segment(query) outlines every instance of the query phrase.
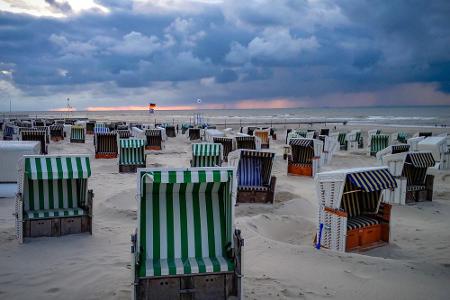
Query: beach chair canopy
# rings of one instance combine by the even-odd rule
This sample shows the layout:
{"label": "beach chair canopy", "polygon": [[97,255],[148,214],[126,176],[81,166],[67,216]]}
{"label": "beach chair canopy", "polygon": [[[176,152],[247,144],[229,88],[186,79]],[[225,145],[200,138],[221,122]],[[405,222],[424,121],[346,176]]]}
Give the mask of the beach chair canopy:
{"label": "beach chair canopy", "polygon": [[312,159],[314,158],[314,139],[294,138],[289,140],[289,144],[291,147],[291,151],[292,155],[289,160],[295,163],[308,164],[312,163]]}
{"label": "beach chair canopy", "polygon": [[137,244],[140,251],[140,268],[137,273],[142,277],[192,274],[216,272],[232,272],[235,267],[233,260],[229,256],[228,251],[233,245],[232,237],[234,196],[236,193],[234,181],[234,172],[232,168],[191,168],[189,169],[139,169],[138,174],[140,193],[138,211],[138,225]]}
{"label": "beach chair canopy", "polygon": [[96,127],[94,128],[94,132],[95,134],[102,133],[109,133],[110,131],[110,129],[106,127]]}
{"label": "beach chair canopy", "polygon": [[398,145],[393,145],[391,146],[392,150],[392,154],[395,154],[404,152],[408,152],[410,148],[410,145],[406,144],[400,144]]}
{"label": "beach chair canopy", "polygon": [[447,152],[448,152],[447,139],[445,136],[435,136],[433,137],[428,137],[420,141],[417,145],[417,150],[422,151],[428,151],[432,153],[435,160],[436,161],[440,161],[441,159],[441,155]]}
{"label": "beach chair canopy", "polygon": [[69,216],[79,216],[85,213],[80,207],[86,202],[88,190],[87,187],[87,180],[91,175],[90,161],[88,156],[24,156],[23,183],[23,210],[25,219],[33,219]]}
{"label": "beach chair canopy", "polygon": [[423,189],[426,177],[427,169],[435,165],[435,161],[432,154],[429,152],[415,152],[413,153],[407,153],[406,156],[402,173],[402,176],[405,176],[407,180],[407,186],[409,186],[410,191],[412,186]]}
{"label": "beach chair canopy", "polygon": [[140,165],[145,164],[145,158],[144,154],[145,140],[141,139],[119,139],[119,145],[120,149],[119,162],[120,165]]}

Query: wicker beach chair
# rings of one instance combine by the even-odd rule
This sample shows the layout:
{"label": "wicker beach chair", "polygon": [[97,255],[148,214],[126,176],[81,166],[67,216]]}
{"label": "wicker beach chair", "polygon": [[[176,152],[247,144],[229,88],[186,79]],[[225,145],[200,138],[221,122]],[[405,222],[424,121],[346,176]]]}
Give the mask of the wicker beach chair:
{"label": "wicker beach chair", "polygon": [[223,160],[227,162],[228,160],[228,154],[234,150],[234,142],[233,138],[227,137],[213,137],[213,141],[214,143],[218,143],[222,145],[223,153]]}
{"label": "wicker beach chair", "polygon": [[245,150],[239,149],[229,153],[229,165],[237,168],[238,187],[237,202],[240,203],[273,203],[276,183],[276,177],[271,175],[272,171],[273,161],[276,154],[272,152],[251,150]]}
{"label": "wicker beach chair", "polygon": [[447,136],[432,136],[424,139],[418,142],[417,149],[419,151],[427,151],[431,152],[436,162],[436,168],[440,170],[446,170],[450,169],[450,153],[447,142]]}
{"label": "wicker beach chair", "polygon": [[388,147],[389,145],[390,136],[386,134],[374,134],[369,137],[370,145],[369,143],[368,150],[368,155],[372,156],[376,156],[376,153]]}
{"label": "wicker beach chair", "polygon": [[343,252],[348,251],[361,251],[389,243],[390,229],[390,217],[391,205],[381,202],[382,196],[382,191],[398,187],[395,180],[386,166],[385,167],[364,168],[340,170],[318,173],[316,177],[316,184],[318,199],[318,219],[315,246]]}
{"label": "wicker beach chair", "polygon": [[346,139],[346,133],[340,132],[338,138],[339,143],[340,147],[340,150],[347,150],[348,148],[348,141]]}
{"label": "wicker beach chair", "polygon": [[201,140],[201,129],[199,128],[190,128],[186,131],[188,131],[188,134],[189,140]]}
{"label": "wicker beach chair", "polygon": [[145,140],[141,139],[119,139],[119,173],[136,173],[137,169],[145,167],[146,163],[144,151],[145,147]]}
{"label": "wicker beach chair", "polygon": [[70,130],[70,142],[73,143],[85,143],[85,128],[81,126],[73,125]]}
{"label": "wicker beach chair", "polygon": [[110,159],[117,158],[118,154],[118,137],[116,132],[107,132],[103,133],[95,133],[95,159]]}
{"label": "wicker beach chair", "polygon": [[241,299],[241,282],[242,278],[241,257],[243,242],[239,230],[233,230],[236,188],[234,168],[212,168],[168,169],[138,169],[138,185],[139,189],[137,230],[132,236],[132,257],[133,299]]}
{"label": "wicker beach chair", "polygon": [[163,131],[160,129],[147,129],[145,130],[146,144],[145,149],[148,150],[162,150],[163,148]]}
{"label": "wicker beach chair", "polygon": [[222,165],[223,157],[223,148],[221,144],[215,143],[193,143],[192,146],[192,152],[191,167],[216,167]]}
{"label": "wicker beach chair", "polygon": [[241,149],[260,150],[261,148],[261,140],[256,136],[241,135],[243,136],[237,136],[235,137],[236,145],[236,149]]}
{"label": "wicker beach chair", "polygon": [[47,154],[47,146],[46,142],[47,136],[47,131],[32,129],[23,129],[25,130],[21,130],[21,140],[24,141],[39,141],[40,143],[40,154]]}
{"label": "wicker beach chair", "polygon": [[50,139],[55,142],[57,142],[63,140],[64,140],[64,126],[60,124],[54,124],[56,125],[52,125],[49,127],[50,135]]}
{"label": "wicker beach chair", "polygon": [[291,175],[312,176],[313,178],[318,171],[322,164],[323,157],[322,156],[323,142],[319,140],[302,138],[295,138],[289,140],[291,151],[291,155],[288,156],[288,164],[287,173]]}
{"label": "wicker beach chair", "polygon": [[256,129],[253,131],[253,135],[257,137],[261,140],[261,148],[264,149],[268,149],[270,146],[270,129],[266,129],[264,130],[260,129]]}
{"label": "wicker beach chair", "polygon": [[88,188],[88,179],[91,175],[90,163],[88,155],[40,156],[30,156],[26,155],[20,163],[18,185],[19,183],[18,193],[16,199],[16,220],[17,238],[22,243],[24,237],[57,236],[76,233],[87,232],[92,233],[92,205],[93,193]]}
{"label": "wicker beach chair", "polygon": [[403,204],[414,203],[420,201],[432,201],[434,176],[427,173],[428,168],[435,166],[435,161],[431,152],[403,152],[399,153],[386,155],[382,157],[382,164],[388,166],[391,173],[395,178],[397,183],[397,188],[390,190],[383,191],[383,201],[390,204]]}
{"label": "wicker beach chair", "polygon": [[167,137],[171,137],[172,138],[176,137],[176,131],[175,126],[171,125],[166,125],[165,128]]}

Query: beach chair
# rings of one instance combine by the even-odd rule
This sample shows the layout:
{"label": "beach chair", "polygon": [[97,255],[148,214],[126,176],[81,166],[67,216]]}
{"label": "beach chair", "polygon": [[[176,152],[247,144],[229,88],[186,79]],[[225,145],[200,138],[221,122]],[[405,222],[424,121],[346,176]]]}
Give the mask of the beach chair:
{"label": "beach chair", "polygon": [[188,134],[189,140],[201,140],[201,129],[199,128],[189,128],[188,130]]}
{"label": "beach chair", "polygon": [[259,129],[255,129],[253,132],[253,135],[257,137],[261,140],[261,148],[264,149],[268,149],[270,146],[270,130],[268,129],[263,130]]}
{"label": "beach chair", "polygon": [[322,164],[322,156],[323,142],[319,140],[302,138],[295,138],[290,140],[291,155],[288,156],[288,161],[287,172],[289,175],[310,176],[314,177],[318,171]]}
{"label": "beach chair", "polygon": [[323,161],[324,164],[328,164],[331,163],[333,155],[336,153],[340,146],[339,144],[338,137],[338,133],[328,133],[328,135],[319,135],[319,141],[320,139],[323,143],[323,150],[322,154],[324,158]]}
{"label": "beach chair", "polygon": [[376,153],[384,149],[389,146],[389,142],[390,136],[386,134],[374,134],[369,137],[370,145],[369,143],[368,151],[368,155],[371,156],[376,156]]}
{"label": "beach chair", "polygon": [[223,153],[223,160],[227,162],[228,160],[228,154],[234,150],[234,145],[233,138],[227,137],[213,137],[213,141],[214,143],[218,143],[222,145]]}
{"label": "beach chair", "polygon": [[346,139],[346,133],[340,132],[338,138],[339,143],[340,147],[340,150],[347,150],[348,148],[348,141]]}
{"label": "beach chair", "polygon": [[390,217],[391,205],[381,202],[383,190],[397,188],[395,179],[386,167],[373,167],[371,168],[363,168],[340,170],[318,173],[315,179],[318,198],[318,217],[315,242],[316,248],[324,248],[340,252],[351,251],[362,251],[389,243],[390,229]]}
{"label": "beach chair", "polygon": [[141,139],[119,139],[119,173],[136,173],[137,169],[142,168],[146,166],[146,161],[144,152],[145,146],[145,140]]}
{"label": "beach chair", "polygon": [[213,139],[216,137],[225,137],[225,132],[215,129],[208,129],[204,130],[204,140],[207,142],[213,142]]}
{"label": "beach chair", "polygon": [[50,135],[50,139],[55,142],[57,142],[63,140],[64,140],[64,126],[59,124],[54,124],[56,125],[52,125],[49,127]]}
{"label": "beach chair", "polygon": [[117,129],[116,131],[120,139],[129,139],[131,137],[131,133],[130,130],[126,129]]}
{"label": "beach chair", "polygon": [[236,193],[236,180],[233,168],[210,168],[166,169],[138,169],[138,189],[137,230],[132,236],[132,257],[133,299],[241,299],[242,262],[241,257],[243,242],[239,230],[234,230],[234,208]]}
{"label": "beach chair", "polygon": [[276,181],[276,177],[271,175],[275,153],[266,151],[246,150],[239,149],[229,153],[228,157],[230,166],[237,168],[238,189],[237,200],[238,203],[274,203],[274,198]]}
{"label": "beach chair", "polygon": [[85,128],[81,126],[73,125],[70,130],[70,143],[85,143]]}
{"label": "beach chair", "polygon": [[40,143],[40,154],[48,154],[46,142],[47,132],[42,130],[26,129],[23,130],[21,130],[21,140],[24,141],[39,141]]}
{"label": "beach chair", "polygon": [[400,152],[402,153],[389,154],[382,157],[382,164],[388,166],[391,173],[395,178],[397,183],[397,189],[385,190],[383,193],[383,201],[390,204],[399,204],[403,205],[420,201],[432,201],[434,176],[427,174],[427,169],[435,166],[435,161],[431,152]]}
{"label": "beach chair", "polygon": [[376,155],[377,161],[380,163],[382,163],[383,157],[387,155],[401,153],[405,152],[409,152],[410,148],[410,145],[406,144],[398,144],[394,145],[391,145],[382,150],[377,152]]}
{"label": "beach chair", "polygon": [[92,135],[94,134],[94,130],[96,123],[95,121],[88,121],[86,124],[86,134]]}
{"label": "beach chair", "polygon": [[417,152],[418,150],[418,146],[419,142],[425,139],[424,137],[412,137],[407,140],[407,143],[410,147],[410,152]]}
{"label": "beach chair", "polygon": [[348,150],[352,151],[363,148],[363,140],[362,135],[360,130],[352,130],[346,135],[347,147],[348,145]]}
{"label": "beach chair", "polygon": [[16,233],[20,244],[25,237],[57,236],[85,232],[92,234],[92,207],[93,193],[88,188],[88,179],[91,175],[90,163],[88,155],[71,155],[57,156],[25,155],[19,164],[18,193],[16,199]]}
{"label": "beach chair", "polygon": [[328,136],[330,132],[330,129],[324,128],[325,129],[320,129],[320,131],[319,135],[326,136]]}
{"label": "beach chair", "polygon": [[3,136],[3,140],[18,140],[18,135],[19,129],[16,125],[12,124],[6,124],[4,125]]}
{"label": "beach chair", "polygon": [[95,133],[95,159],[110,159],[117,158],[118,154],[118,137],[116,132],[107,132],[103,133]]}
{"label": "beach chair", "polygon": [[170,125],[166,125],[165,128],[167,137],[171,137],[172,138],[176,137],[176,131],[175,126]]}
{"label": "beach chair", "polygon": [[398,132],[397,135],[397,142],[400,143],[405,144],[407,143],[408,135],[407,133],[403,132]]}
{"label": "beach chair", "polygon": [[182,124],[181,129],[182,134],[184,134],[189,130],[187,129],[193,128],[193,126],[188,124]]}
{"label": "beach chair", "polygon": [[236,145],[236,149],[241,149],[260,150],[261,148],[261,141],[258,137],[254,136],[250,136],[244,135],[246,136],[237,136],[235,137]]}
{"label": "beach chair", "polygon": [[36,131],[44,131],[45,133],[45,141],[47,144],[50,143],[50,134],[49,127],[47,126],[36,126],[32,128],[27,129],[29,130]]}
{"label": "beach chair", "polygon": [[436,168],[440,170],[446,170],[450,169],[450,152],[447,143],[447,136],[432,136],[424,139],[418,143],[417,147],[418,151],[431,152],[436,162]]}
{"label": "beach chair", "polygon": [[193,143],[192,146],[192,152],[191,167],[216,167],[222,165],[223,157],[223,148],[221,144],[217,143]]}
{"label": "beach chair", "polygon": [[147,129],[145,130],[146,144],[145,149],[148,150],[162,150],[163,148],[163,131],[160,129]]}

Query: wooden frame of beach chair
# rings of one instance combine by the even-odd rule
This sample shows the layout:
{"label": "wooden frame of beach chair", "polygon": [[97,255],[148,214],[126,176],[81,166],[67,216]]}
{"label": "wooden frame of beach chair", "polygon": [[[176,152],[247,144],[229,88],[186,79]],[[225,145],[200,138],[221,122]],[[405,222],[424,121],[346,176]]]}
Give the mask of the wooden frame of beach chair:
{"label": "wooden frame of beach chair", "polygon": [[390,135],[384,134],[373,134],[369,136],[368,154],[370,156],[376,156],[377,152],[381,151],[389,146],[390,139]]}
{"label": "wooden frame of beach chair", "polygon": [[211,168],[163,169],[138,169],[138,213],[137,229],[132,236],[132,255],[133,299],[242,299],[242,248],[244,243],[239,230],[233,230],[234,218],[234,206],[236,194],[236,181],[234,168]]}
{"label": "wooden frame of beach chair", "polygon": [[261,141],[258,136],[241,135],[235,137],[236,149],[243,149],[256,150],[260,150],[261,148]]}
{"label": "wooden frame of beach chair", "polygon": [[221,167],[223,160],[223,148],[222,144],[216,143],[192,143],[192,152],[191,167]]}
{"label": "wooden frame of beach chair", "polygon": [[57,142],[63,140],[64,140],[64,126],[59,124],[54,124],[56,125],[51,125],[49,126],[50,136],[51,141]]}
{"label": "wooden frame of beach chair", "polygon": [[146,141],[143,139],[119,139],[119,173],[136,173],[138,168],[145,168],[146,164],[145,151],[145,145]]}
{"label": "wooden frame of beach chair", "polygon": [[382,163],[388,166],[391,173],[396,178],[397,184],[397,188],[394,190],[386,190],[383,194],[383,201],[392,204],[401,204],[401,205],[424,201],[432,201],[433,195],[433,190],[434,176],[427,173],[428,168],[435,166],[435,161],[431,152],[404,152],[400,153],[382,156]]}
{"label": "wooden frame of beach chair", "polygon": [[189,140],[193,141],[194,140],[201,140],[201,128],[190,128],[186,131],[188,131],[188,136]]}
{"label": "wooden frame of beach chair", "polygon": [[228,154],[234,150],[234,142],[233,138],[229,137],[213,137],[213,141],[214,143],[218,143],[222,145],[223,153],[223,160],[227,162],[228,162]]}
{"label": "wooden frame of beach chair", "polygon": [[88,179],[91,174],[89,156],[85,155],[44,156],[40,155],[25,155],[19,165],[18,191],[16,199],[16,234],[20,244],[27,237],[56,236],[86,232],[92,233],[92,211],[93,191],[88,189]]}
{"label": "wooden frame of beach chair", "polygon": [[288,156],[287,174],[290,175],[305,176],[309,176],[314,177],[318,171],[322,164],[322,156],[323,142],[319,140],[314,139],[298,138],[292,138],[289,142],[291,155]]}
{"label": "wooden frame of beach chair", "polygon": [[427,151],[431,152],[436,162],[436,168],[440,170],[446,170],[450,169],[450,153],[447,142],[447,136],[430,136],[418,142],[417,149],[419,151]]}
{"label": "wooden frame of beach chair", "polygon": [[390,229],[391,205],[381,202],[382,190],[397,188],[396,182],[387,167],[377,167],[373,168],[364,168],[340,170],[318,173],[315,180],[319,204],[315,243],[317,248],[324,248],[340,252],[351,251],[363,251],[389,243]]}
{"label": "wooden frame of beach chair", "polygon": [[103,133],[95,133],[95,159],[112,159],[117,158],[118,154],[118,136],[116,132],[107,132]]}
{"label": "wooden frame of beach chair", "polygon": [[229,153],[229,165],[235,167],[237,170],[238,188],[237,197],[237,203],[272,203],[273,205],[274,200],[276,181],[276,177],[271,175],[275,153],[273,152],[242,149],[239,149]]}
{"label": "wooden frame of beach chair", "polygon": [[48,154],[47,147],[46,138],[47,140],[47,131],[40,130],[34,129],[22,129],[20,135],[21,133],[21,140],[24,141],[39,141],[40,143],[41,154]]}
{"label": "wooden frame of beach chair", "polygon": [[163,148],[163,131],[160,129],[147,129],[145,130],[146,144],[145,149],[148,150],[162,150]]}
{"label": "wooden frame of beach chair", "polygon": [[264,149],[269,149],[270,147],[270,129],[256,129],[253,131],[253,135],[257,137],[261,140],[261,148]]}

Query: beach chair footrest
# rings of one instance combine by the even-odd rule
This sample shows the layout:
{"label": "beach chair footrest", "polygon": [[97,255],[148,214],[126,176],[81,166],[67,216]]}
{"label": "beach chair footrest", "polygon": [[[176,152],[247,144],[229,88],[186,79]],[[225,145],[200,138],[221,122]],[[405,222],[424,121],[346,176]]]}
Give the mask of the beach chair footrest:
{"label": "beach chair footrest", "polygon": [[86,215],[82,216],[70,217],[54,218],[42,219],[26,220],[24,221],[23,232],[23,237],[52,237],[64,235],[81,233],[86,232],[91,232],[91,217]]}
{"label": "beach chair footrest", "polygon": [[306,164],[292,163],[288,163],[288,169],[287,173],[290,175],[305,176],[312,176],[313,174],[313,168],[312,164]]}
{"label": "beach chair footrest", "polygon": [[118,153],[96,153],[95,156],[96,159],[112,159],[117,158]]}

